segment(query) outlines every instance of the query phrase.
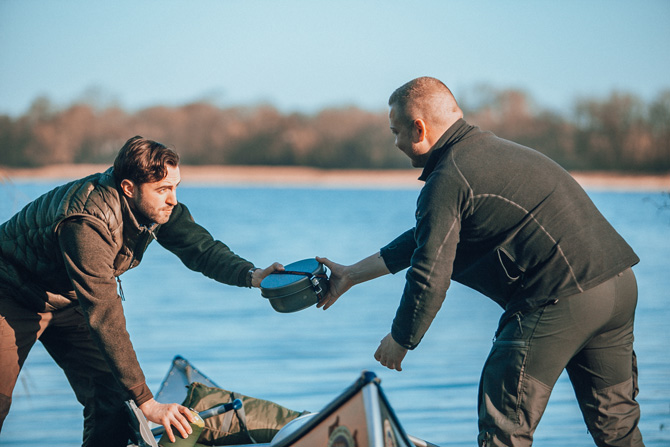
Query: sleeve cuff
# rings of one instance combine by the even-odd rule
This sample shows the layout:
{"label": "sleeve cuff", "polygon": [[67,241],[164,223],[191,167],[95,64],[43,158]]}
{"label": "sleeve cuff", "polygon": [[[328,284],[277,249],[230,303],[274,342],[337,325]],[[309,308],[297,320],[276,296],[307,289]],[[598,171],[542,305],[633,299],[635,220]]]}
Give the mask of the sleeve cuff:
{"label": "sleeve cuff", "polygon": [[142,384],[134,387],[128,390],[132,399],[133,399],[138,407],[153,398],[153,395],[146,383],[142,383]]}
{"label": "sleeve cuff", "polygon": [[414,229],[412,229],[407,231],[385,246],[380,249],[380,254],[384,261],[389,271],[393,274],[397,273],[409,267],[411,263],[411,258],[416,248],[416,243],[414,237]]}

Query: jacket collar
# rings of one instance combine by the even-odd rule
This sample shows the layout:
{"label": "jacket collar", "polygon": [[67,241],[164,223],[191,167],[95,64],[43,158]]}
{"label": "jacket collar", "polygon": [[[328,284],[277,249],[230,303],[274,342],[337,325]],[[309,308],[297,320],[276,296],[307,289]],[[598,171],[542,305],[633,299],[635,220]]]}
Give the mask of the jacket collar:
{"label": "jacket collar", "polygon": [[431,153],[419,179],[420,180],[425,182],[430,174],[433,172],[438,163],[453,145],[462,139],[474,126],[469,125],[463,118],[461,118],[451,126],[450,126],[435,144],[431,150]]}

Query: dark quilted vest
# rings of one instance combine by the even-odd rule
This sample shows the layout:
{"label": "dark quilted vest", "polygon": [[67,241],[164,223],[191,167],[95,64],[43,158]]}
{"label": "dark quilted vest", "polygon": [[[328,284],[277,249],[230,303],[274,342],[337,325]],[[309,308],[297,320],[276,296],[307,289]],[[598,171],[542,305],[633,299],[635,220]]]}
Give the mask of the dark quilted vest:
{"label": "dark quilted vest", "polygon": [[65,269],[57,237],[57,226],[65,219],[76,216],[83,216],[101,221],[108,229],[112,238],[114,252],[120,254],[115,260],[114,265],[118,275],[130,267],[128,254],[123,253],[123,228],[124,222],[122,209],[127,206],[116,187],[111,168],[105,172],[92,175],[55,188],[30,203],[8,221],[0,225],[0,286],[9,286],[10,290],[18,291],[21,296],[16,297],[25,304],[37,310],[52,310],[70,304],[75,297]]}

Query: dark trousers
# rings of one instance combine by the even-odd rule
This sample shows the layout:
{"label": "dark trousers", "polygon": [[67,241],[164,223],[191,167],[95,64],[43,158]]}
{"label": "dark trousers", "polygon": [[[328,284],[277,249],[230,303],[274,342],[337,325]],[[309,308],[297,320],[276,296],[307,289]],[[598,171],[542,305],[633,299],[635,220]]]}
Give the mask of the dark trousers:
{"label": "dark trousers", "polygon": [[113,376],[103,356],[93,341],[85,319],[79,306],[53,312],[35,312],[21,306],[0,289],[0,431],[10,408],[12,393],[20,371],[32,346],[39,339],[51,356],[64,371],[77,399],[84,407],[84,421],[83,446],[126,446],[129,438],[129,426],[124,403],[127,399],[126,394]]}
{"label": "dark trousers", "polygon": [[553,387],[563,370],[567,371],[588,429],[597,446],[644,446],[638,426],[640,410],[635,398],[637,394],[637,368],[633,345],[634,314],[637,301],[637,286],[633,271],[629,269],[604,283],[582,293],[561,299],[525,315],[517,314],[502,322],[482,374],[479,396],[479,446],[531,446],[534,432],[546,407]]}

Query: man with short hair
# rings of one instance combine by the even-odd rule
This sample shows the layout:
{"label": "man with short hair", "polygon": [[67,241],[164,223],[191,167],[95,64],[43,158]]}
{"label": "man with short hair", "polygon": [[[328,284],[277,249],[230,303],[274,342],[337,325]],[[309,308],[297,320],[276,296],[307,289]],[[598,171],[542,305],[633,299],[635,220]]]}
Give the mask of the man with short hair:
{"label": "man with short hair", "polygon": [[441,306],[452,279],[478,291],[497,302],[504,310],[479,386],[479,446],[530,446],[553,387],[563,370],[567,370],[589,431],[598,446],[643,446],[638,424],[640,412],[637,402],[637,370],[633,344],[633,324],[638,290],[631,267],[640,259],[600,213],[581,187],[564,169],[538,152],[501,138],[468,124],[450,90],[439,80],[423,76],[396,89],[389,99],[389,119],[396,146],[410,158],[414,166],[424,168],[420,179],[426,181],[417,201],[416,226],[381,249],[378,253],[346,267],[324,258],[316,258],[331,269],[330,290],[319,306],[328,309],[346,290],[359,283],[407,268],[405,288],[390,333],[383,338],[374,356],[383,366],[400,371],[405,354],[419,344]]}
{"label": "man with short hair", "polygon": [[164,425],[170,439],[174,441],[173,427],[185,438],[190,431],[191,413],[182,405],[157,403],[147,385],[126,329],[122,303],[123,296],[119,275],[139,264],[148,245],[154,239],[179,257],[186,266],[222,283],[243,287],[258,287],[265,276],[284,267],[278,262],[262,270],[234,253],[223,243],[213,239],[209,232],[195,222],[185,205],[177,201],[176,190],[181,180],[178,155],[163,144],[137,136],[128,140],[119,152],[111,169],[58,187],[36,199],[0,226],[0,430],[10,407],[12,392],[21,368],[33,344],[39,339],[65,373],[79,401],[84,407],[84,446],[126,446],[129,438],[129,422],[123,402],[132,398],[148,420]]}

